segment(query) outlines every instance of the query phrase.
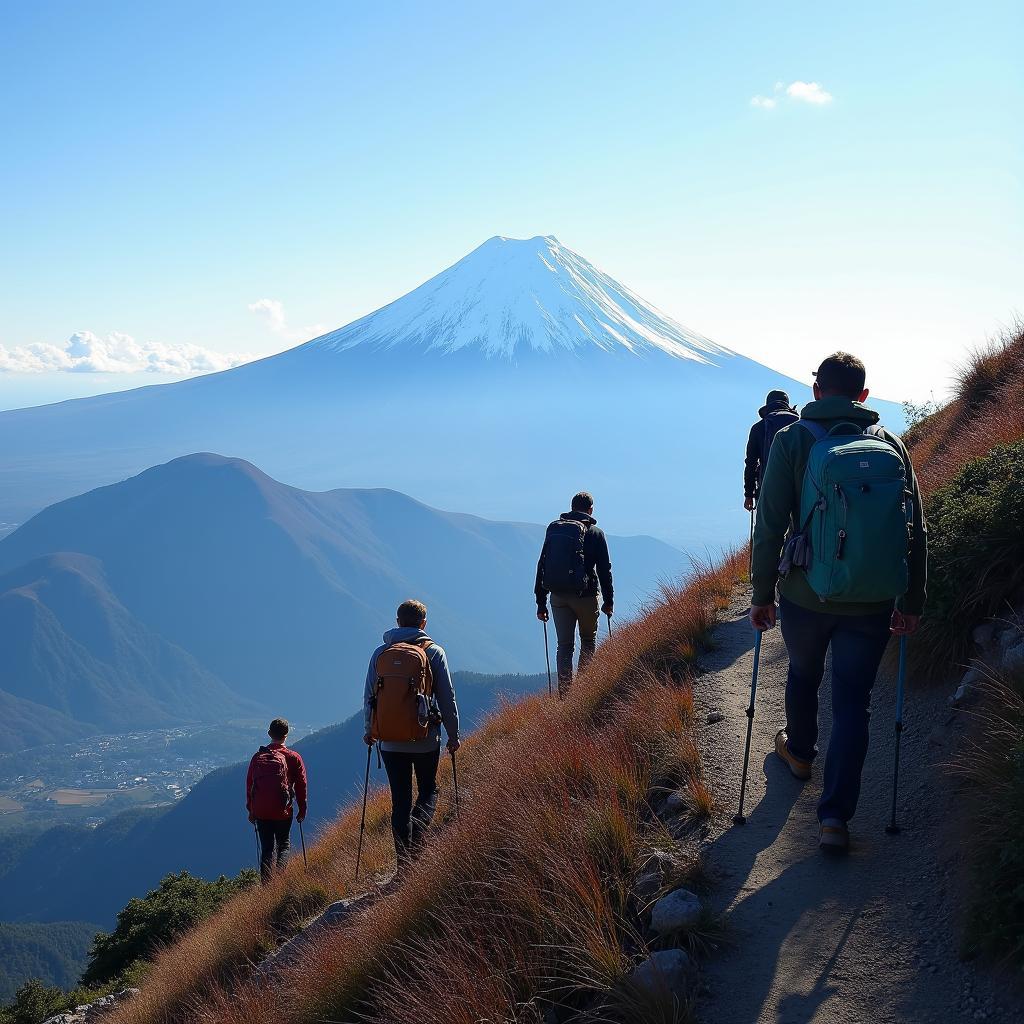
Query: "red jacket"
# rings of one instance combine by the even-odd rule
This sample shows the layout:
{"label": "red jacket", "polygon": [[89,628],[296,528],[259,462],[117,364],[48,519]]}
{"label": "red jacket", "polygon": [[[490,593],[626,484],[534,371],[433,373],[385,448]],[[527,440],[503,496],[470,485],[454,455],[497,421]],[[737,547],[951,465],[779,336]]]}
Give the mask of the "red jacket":
{"label": "red jacket", "polygon": [[[304,818],[307,810],[307,778],[303,759],[299,753],[286,747],[284,743],[274,742],[267,745],[269,749],[282,751],[287,762],[288,780],[290,788],[298,805],[299,816]],[[246,805],[251,817],[252,813],[251,801],[255,758],[259,755],[254,755],[248,768],[246,784]],[[288,820],[291,816],[291,806],[271,820]]]}

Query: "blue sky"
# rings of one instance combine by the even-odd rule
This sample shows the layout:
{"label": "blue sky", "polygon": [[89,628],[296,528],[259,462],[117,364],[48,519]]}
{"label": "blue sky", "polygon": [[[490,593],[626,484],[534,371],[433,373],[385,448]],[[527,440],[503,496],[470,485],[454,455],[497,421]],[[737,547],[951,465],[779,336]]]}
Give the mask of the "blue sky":
{"label": "blue sky", "polygon": [[[602,3],[104,3],[51,2],[7,6],[0,43],[0,224],[0,342],[10,353],[35,344],[62,347],[78,331],[86,348],[161,366],[276,351],[370,311],[444,268],[491,235],[553,234],[686,325],[795,376],[805,377],[822,352],[845,346],[864,355],[877,391],[894,399],[943,391],[951,363],[1024,309],[1024,154],[1020,3],[895,4]],[[0,372],[0,408],[162,378],[130,374]]]}

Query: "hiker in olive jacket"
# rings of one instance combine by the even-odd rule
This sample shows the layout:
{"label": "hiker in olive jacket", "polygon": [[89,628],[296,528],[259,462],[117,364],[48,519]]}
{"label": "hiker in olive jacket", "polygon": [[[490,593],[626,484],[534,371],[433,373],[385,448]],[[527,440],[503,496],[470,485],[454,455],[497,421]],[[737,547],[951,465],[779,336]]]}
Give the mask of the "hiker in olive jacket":
{"label": "hiker in olive jacket", "polygon": [[[549,540],[547,535],[538,563],[535,585],[537,616],[542,621],[548,621],[547,601],[549,592],[557,639],[556,657],[559,691],[561,695],[573,679],[573,660],[577,627],[580,638],[579,671],[583,670],[594,654],[600,614],[613,615],[614,593],[610,557],[606,538],[593,515],[594,499],[588,492],[580,492],[573,497],[570,510],[548,528],[549,534],[559,521],[569,520],[584,524],[583,555],[587,584],[581,591],[549,590],[545,578],[545,563]],[[599,584],[602,601],[599,608]]]}
{"label": "hiker in olive jacket", "polygon": [[[818,694],[829,646],[832,652],[832,726],[818,811],[821,845],[845,849],[848,842],[847,822],[854,816],[867,749],[871,690],[890,634],[912,634],[917,628],[925,601],[927,540],[920,492],[908,452],[899,437],[883,430],[879,437],[897,450],[904,464],[906,484],[912,498],[912,520],[909,525],[908,590],[898,599],[868,604],[822,600],[811,587],[803,570],[794,566],[780,583],[779,563],[788,530],[798,529],[804,473],[816,436],[808,427],[796,422],[780,431],[774,439],[760,494],[752,557],[752,599],[750,617],[753,628],[763,631],[776,625],[776,585],[780,593],[779,614],[790,663],[786,687],[786,726],[776,734],[776,752],[796,778],[808,779],[816,753]],[[836,353],[820,364],[814,389],[815,400],[802,408],[801,418],[828,430],[844,423],[867,429],[878,423],[878,414],[862,405],[867,396],[863,363],[847,353]]]}

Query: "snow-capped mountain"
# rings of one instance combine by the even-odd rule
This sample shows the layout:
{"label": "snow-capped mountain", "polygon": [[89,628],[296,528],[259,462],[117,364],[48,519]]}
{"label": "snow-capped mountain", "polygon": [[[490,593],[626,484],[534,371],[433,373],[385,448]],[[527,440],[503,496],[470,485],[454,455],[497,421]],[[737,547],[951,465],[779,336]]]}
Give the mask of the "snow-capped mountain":
{"label": "snow-capped mountain", "polygon": [[401,490],[430,505],[505,520],[545,522],[563,510],[573,492],[582,488],[595,492],[599,518],[612,533],[650,533],[691,551],[739,540],[746,532],[741,485],[745,437],[768,390],[787,387],[794,401],[806,401],[810,390],[675,323],[549,235],[525,240],[493,237],[450,268],[391,304],[341,329],[275,356],[227,371],[178,383],[0,414],[0,523],[17,524],[47,505],[193,451],[228,451],[304,488],[385,487]]}
{"label": "snow-capped mountain", "polygon": [[593,346],[606,351],[621,349],[639,355],[654,349],[678,358],[707,362],[710,358],[732,353],[671,320],[552,236],[538,236],[524,241],[496,235],[461,260],[401,298],[375,312],[309,343],[315,347],[341,352],[360,346],[383,349],[399,347],[446,354],[474,349],[489,357],[512,361],[530,353],[575,352]]}

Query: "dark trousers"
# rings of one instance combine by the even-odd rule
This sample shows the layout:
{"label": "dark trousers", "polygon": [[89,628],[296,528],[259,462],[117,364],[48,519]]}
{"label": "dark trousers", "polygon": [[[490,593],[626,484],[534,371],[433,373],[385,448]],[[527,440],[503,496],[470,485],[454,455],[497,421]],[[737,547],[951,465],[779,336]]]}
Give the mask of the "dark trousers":
{"label": "dark trousers", "polygon": [[[440,749],[422,753],[410,753],[381,751],[390,787],[392,802],[391,822],[399,868],[405,866],[419,853],[435,812],[438,798],[437,775],[440,753]],[[413,806],[413,774],[416,778],[417,796]]]}
{"label": "dark trousers", "polygon": [[584,670],[594,654],[600,614],[598,594],[581,597],[575,594],[551,593],[551,605],[557,640],[556,661],[560,693],[571,683],[573,676],[573,659],[577,626],[579,630],[580,644],[579,671]]}
{"label": "dark trousers", "polygon": [[290,846],[290,830],[293,819],[289,818],[283,820],[257,819],[256,827],[260,845],[260,866],[262,883],[266,884],[272,876],[275,865],[280,869],[286,863]]}
{"label": "dark trousers", "polygon": [[871,615],[835,615],[809,610],[783,598],[780,602],[781,629],[790,661],[785,697],[789,750],[800,759],[812,761],[817,753],[818,721],[818,693],[824,672],[826,653],[832,647],[832,727],[824,769],[822,793],[818,808],[818,820],[837,819],[847,823],[855,813],[860,791],[862,771],[868,747],[871,691],[890,635],[891,610]]}

